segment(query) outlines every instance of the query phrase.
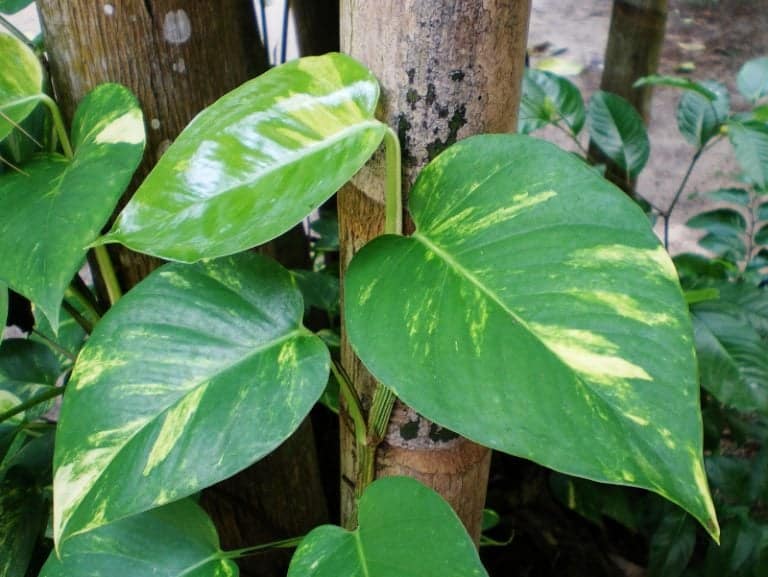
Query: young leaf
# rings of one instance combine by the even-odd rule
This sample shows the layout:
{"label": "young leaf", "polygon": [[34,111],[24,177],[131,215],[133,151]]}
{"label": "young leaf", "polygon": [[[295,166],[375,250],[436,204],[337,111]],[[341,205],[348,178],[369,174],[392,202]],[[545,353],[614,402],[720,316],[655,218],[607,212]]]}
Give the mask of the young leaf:
{"label": "young leaf", "polygon": [[741,308],[726,301],[720,300],[699,303],[691,307],[701,384],[708,391],[724,404],[742,411],[757,411],[768,415],[768,390],[764,385],[768,380],[768,349],[760,336],[746,318]]}
{"label": "young leaf", "polygon": [[222,553],[215,527],[202,508],[188,498],[123,520],[84,535],[80,535],[68,541],[62,549],[60,559],[53,551],[40,572],[40,577],[99,577],[110,575],[125,577],[144,577],[148,575],[156,575],[162,577],[238,577],[238,566]]}
{"label": "young leaf", "polygon": [[347,333],[357,353],[376,378],[394,390],[408,404],[437,423],[478,442],[573,475],[650,489],[685,507],[716,536],[717,526],[701,459],[701,423],[690,320],[674,268],[639,207],[580,160],[550,144],[519,135],[488,135],[464,139],[445,152],[422,171],[410,195],[410,210],[417,228],[412,238],[382,236],[363,248],[352,261],[345,282]]}
{"label": "young leaf", "polygon": [[339,53],[296,60],[275,68],[229,93],[198,115],[169,148],[120,215],[112,230],[100,242],[120,242],[135,250],[173,260],[189,262],[236,253],[266,242],[288,230],[336,192],[370,157],[380,144],[387,127],[373,117],[380,89],[371,72],[354,59]]}
{"label": "young leaf", "polygon": [[696,526],[691,517],[683,511],[673,510],[664,516],[661,523],[652,536],[649,550],[648,571],[648,577],[678,577],[682,574],[689,562],[693,553],[696,540]]}
{"label": "young leaf", "polygon": [[520,108],[519,132],[527,134],[546,125],[562,120],[575,136],[579,133],[585,123],[585,113],[583,101],[578,88],[565,78],[549,72],[527,68],[524,75]]}
{"label": "young leaf", "polygon": [[135,97],[124,87],[114,84],[106,84],[98,87],[86,96],[80,104],[73,120],[72,134],[75,156],[72,162],[57,154],[41,155],[24,165],[23,172],[10,172],[0,176],[0,237],[14,239],[14,243],[4,243],[0,247],[0,279],[38,305],[49,321],[54,331],[58,330],[59,310],[65,290],[81,266],[89,244],[97,237],[129,182],[142,157],[144,145],[144,130],[142,114]]}
{"label": "young leaf", "polygon": [[741,123],[733,122],[728,123],[728,133],[737,159],[743,170],[752,182],[760,188],[768,188],[768,124],[753,121]]}
{"label": "young leaf", "polygon": [[329,352],[320,339],[302,326],[303,305],[301,295],[286,270],[263,256],[246,253],[189,267],[178,264],[162,266],[123,297],[103,318],[80,353],[62,405],[54,464],[54,535],[58,545],[71,536],[195,493],[205,487],[230,476],[274,450],[296,429],[323,392],[329,372]]}
{"label": "young leaf", "polygon": [[737,87],[740,93],[747,99],[754,103],[768,93],[768,57],[761,57],[750,60],[743,65],[737,76]]}
{"label": "young leaf", "polygon": [[404,477],[387,477],[376,481],[367,488],[360,501],[358,511],[358,527],[353,533],[336,526],[326,525],[316,528],[304,538],[293,556],[288,572],[288,577],[338,577],[342,576],[395,577],[413,576],[426,577],[487,577],[471,539],[451,507],[436,493],[413,479]]}
{"label": "young leaf", "polygon": [[748,191],[742,188],[724,188],[705,193],[706,196],[712,200],[737,204],[741,206],[748,206],[750,202],[750,195]]}
{"label": "young leaf", "polygon": [[620,96],[606,92],[598,91],[591,97],[588,110],[590,138],[610,160],[633,177],[641,171],[647,162],[650,151],[650,146],[646,130],[641,117],[631,104]]}
{"label": "young leaf", "polygon": [[717,96],[713,101],[695,92],[687,91],[682,95],[678,104],[677,113],[678,128],[686,140],[697,148],[703,147],[711,138],[717,134],[721,126],[727,119],[730,109],[730,98],[726,87],[722,83],[711,81],[705,81],[700,83]]}
{"label": "young leaf", "polygon": [[743,236],[746,232],[747,221],[742,214],[734,209],[723,208],[700,213],[689,219],[686,223],[688,227],[707,230],[709,232],[716,235],[729,235],[739,237]]}
{"label": "young leaf", "polygon": [[705,86],[699,83],[683,77],[668,76],[660,75],[651,75],[638,79],[632,86],[636,88],[647,85],[658,86],[656,85],[678,88],[695,92],[703,96],[710,101],[714,101],[717,97],[715,93]]}
{"label": "young leaf", "polygon": [[42,93],[43,75],[42,68],[38,59],[30,48],[14,36],[0,32],[0,60],[3,64],[0,74],[0,141],[6,138],[23,119],[31,113],[38,104],[37,100],[29,98]]}

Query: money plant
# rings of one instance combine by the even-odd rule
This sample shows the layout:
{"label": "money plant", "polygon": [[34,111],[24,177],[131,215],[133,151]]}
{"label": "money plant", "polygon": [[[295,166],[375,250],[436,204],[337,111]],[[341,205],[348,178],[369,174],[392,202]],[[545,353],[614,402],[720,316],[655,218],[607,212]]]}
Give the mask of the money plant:
{"label": "money plant", "polygon": [[[303,299],[295,277],[272,260],[248,251],[294,227],[334,194],[383,144],[387,158],[386,232],[356,253],[343,280],[345,331],[355,351],[379,382],[381,409],[396,396],[433,421],[479,443],[578,477],[648,489],[686,510],[717,540],[718,528],[703,465],[701,415],[691,319],[671,259],[653,233],[642,210],[582,161],[544,141],[513,134],[479,135],[457,142],[425,167],[410,192],[407,210],[416,232],[401,235],[399,143],[391,129],[374,117],[380,88],[368,68],[342,53],[306,58],[281,65],[233,90],[197,116],[165,153],[105,234],[101,234],[142,156],[145,138],[143,115],[133,95],[117,84],[101,85],[83,99],[67,132],[54,102],[42,92],[43,75],[36,56],[17,39],[0,34],[0,138],[22,138],[27,121],[41,121],[54,132],[46,149],[20,161],[11,155],[0,178],[0,312],[5,316],[6,286],[34,302],[38,325],[30,338],[5,340],[0,348],[0,535],[0,563],[5,575],[23,575],[37,534],[48,522],[55,547],[40,576],[114,575],[235,576],[234,559],[257,548],[222,552],[213,525],[191,496],[268,455],[293,433],[323,393],[334,365],[324,340],[302,325]],[[362,488],[356,530],[319,526],[299,542],[288,572],[290,577],[361,575],[375,577],[488,575],[460,521],[440,496],[410,478],[386,478]],[[105,248],[111,242],[170,261],[122,296]],[[113,305],[101,316],[89,305],[88,287],[77,275],[91,250]],[[340,379],[354,414],[354,390]],[[51,417],[50,404],[61,395],[60,412]]]}

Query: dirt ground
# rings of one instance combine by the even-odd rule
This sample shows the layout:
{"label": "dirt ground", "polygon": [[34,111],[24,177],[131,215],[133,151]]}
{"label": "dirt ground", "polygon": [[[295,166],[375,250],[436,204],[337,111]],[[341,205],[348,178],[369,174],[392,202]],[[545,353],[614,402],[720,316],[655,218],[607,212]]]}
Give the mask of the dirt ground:
{"label": "dirt ground", "polygon": [[[735,80],[739,67],[751,57],[768,55],[768,0],[670,0],[666,35],[659,72],[663,74],[681,74],[675,70],[683,63],[693,63],[695,69],[687,75],[695,80],[714,79],[726,82],[732,95],[736,93]],[[550,43],[549,53],[562,50],[560,56],[584,68],[582,72],[570,78],[582,89],[585,99],[599,86],[613,0],[533,0],[529,37],[529,47]],[[679,92],[669,88],[657,88],[654,95],[650,128],[651,154],[649,162],[638,183],[638,190],[656,205],[667,207],[695,151],[678,134],[675,115]],[[702,157],[673,216],[670,229],[672,254],[696,249],[697,233],[684,226],[684,221],[706,204],[696,195],[735,182],[738,170],[728,142],[722,141]],[[744,109],[746,102],[735,96],[732,100],[732,109]],[[546,132],[545,137],[563,141],[552,133]]]}

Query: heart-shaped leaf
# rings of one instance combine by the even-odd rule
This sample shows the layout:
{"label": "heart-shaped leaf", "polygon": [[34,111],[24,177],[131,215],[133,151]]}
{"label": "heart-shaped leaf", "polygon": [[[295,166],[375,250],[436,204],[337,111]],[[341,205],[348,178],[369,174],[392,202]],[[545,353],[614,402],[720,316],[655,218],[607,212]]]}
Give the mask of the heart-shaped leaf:
{"label": "heart-shaped leaf", "polygon": [[639,207],[580,160],[550,144],[520,135],[485,135],[461,141],[432,162],[421,174],[410,195],[410,210],[417,229],[411,238],[384,236],[364,247],[352,261],[345,282],[347,333],[357,353],[376,378],[393,389],[408,404],[435,422],[487,446],[531,459],[560,471],[597,480],[648,488],[685,507],[716,536],[717,525],[704,474],[697,379],[690,320],[674,267]]}
{"label": "heart-shaped leaf", "polygon": [[342,53],[296,60],[275,68],[227,94],[197,116],[169,148],[120,215],[111,232],[101,242],[120,242],[135,250],[174,260],[189,262],[236,253],[268,241],[294,226],[337,191],[371,156],[380,143],[387,127],[373,118],[380,89],[369,69]]}
{"label": "heart-shaped leaf", "polygon": [[323,392],[329,373],[329,353],[321,340],[301,325],[304,303],[288,272],[271,260],[246,252],[237,256],[190,266],[177,264],[161,267],[121,299],[100,322],[78,357],[62,406],[54,464],[54,535],[58,543],[73,535],[184,497],[234,474],[277,448],[299,425]]}
{"label": "heart-shaped leaf", "polygon": [[737,88],[742,95],[753,103],[768,94],[768,57],[761,57],[750,60],[743,65],[737,76]]}
{"label": "heart-shaped leaf", "polygon": [[60,559],[53,551],[40,572],[40,577],[101,577],[108,575],[127,577],[145,577],[149,575],[160,577],[235,577],[239,574],[237,565],[221,551],[216,529],[202,508],[190,500],[182,500],[117,522],[72,539],[62,548]]}
{"label": "heart-shaped leaf", "polygon": [[631,104],[620,96],[598,90],[590,99],[588,111],[590,138],[610,160],[632,177],[636,176],[644,167],[648,159],[650,151],[650,146],[646,130],[641,117]]}
{"label": "heart-shaped leaf", "polygon": [[732,122],[728,124],[728,132],[736,157],[744,172],[755,185],[762,189],[768,189],[768,124],[761,122],[752,121],[742,123]]}
{"label": "heart-shaped leaf", "polygon": [[288,577],[456,577],[487,576],[472,541],[458,518],[449,505],[436,493],[413,479],[404,477],[388,477],[376,481],[367,488],[358,505],[358,527],[353,533],[336,526],[325,525],[312,530],[302,541],[295,552],[288,571]]}
{"label": "heart-shaped leaf", "polygon": [[0,481],[0,574],[4,577],[25,577],[39,534],[43,531],[48,514],[46,501],[40,488],[30,484],[29,480],[24,476],[10,476]]}
{"label": "heart-shaped leaf", "polygon": [[728,406],[744,411],[758,411],[768,415],[768,348],[760,335],[750,323],[741,307],[725,300],[703,302],[693,306],[691,310],[695,332],[696,347],[700,370],[701,385],[721,402]]}
{"label": "heart-shaped leaf", "polygon": [[677,117],[678,127],[681,133],[687,141],[698,148],[702,147],[719,131],[721,126],[727,119],[730,109],[730,98],[726,87],[722,83],[711,81],[704,81],[700,83],[717,96],[713,101],[697,92],[687,91],[682,95],[677,107]]}
{"label": "heart-shaped leaf", "polygon": [[32,50],[25,44],[13,36],[0,32],[0,60],[3,64],[0,73],[0,141],[7,137],[19,123],[31,113],[38,104],[38,100],[32,98],[42,93],[43,75],[42,68],[38,59]]}
{"label": "heart-shaped leaf", "polygon": [[144,130],[142,113],[134,96],[123,86],[105,83],[87,95],[80,104],[73,120],[72,139],[75,150],[74,160],[70,161],[59,155],[40,155],[23,166],[23,172],[10,172],[0,176],[0,237],[14,239],[14,243],[4,243],[0,248],[0,279],[38,305],[50,322],[54,331],[58,330],[59,309],[66,288],[83,263],[89,243],[96,239],[128,184],[142,157],[144,145]]}
{"label": "heart-shaped leaf", "polygon": [[582,97],[577,87],[567,79],[550,72],[526,68],[523,82],[522,95],[520,107],[519,132],[526,134],[551,123],[562,120],[574,134],[578,134],[585,123],[585,112]]}

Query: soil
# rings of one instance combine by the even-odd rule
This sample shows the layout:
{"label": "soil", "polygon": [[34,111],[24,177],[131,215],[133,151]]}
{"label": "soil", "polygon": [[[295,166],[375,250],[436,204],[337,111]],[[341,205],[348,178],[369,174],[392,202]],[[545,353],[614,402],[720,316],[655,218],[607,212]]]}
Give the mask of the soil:
{"label": "soil", "polygon": [[[685,75],[677,70],[683,63],[692,63],[695,68],[686,75],[695,80],[715,79],[726,83],[732,95],[732,109],[743,110],[747,105],[736,93],[735,80],[739,67],[750,58],[768,55],[768,0],[670,0],[666,34],[659,73]],[[599,86],[613,0],[533,0],[529,37],[529,48],[548,44],[549,48],[540,56],[533,55],[531,64],[535,66],[540,59],[555,52],[583,69],[578,75],[569,77],[581,88],[586,101]],[[651,157],[639,180],[637,190],[656,206],[667,207],[686,170],[694,151],[677,132],[675,113],[680,91],[660,87],[655,89],[649,130]],[[738,168],[728,142],[722,140],[702,158],[694,172],[672,217],[670,229],[670,252],[675,253],[698,250],[696,243],[698,233],[684,226],[686,219],[708,206],[699,194],[726,185],[736,184]],[[555,132],[543,131],[543,136],[567,147],[567,142]]]}

